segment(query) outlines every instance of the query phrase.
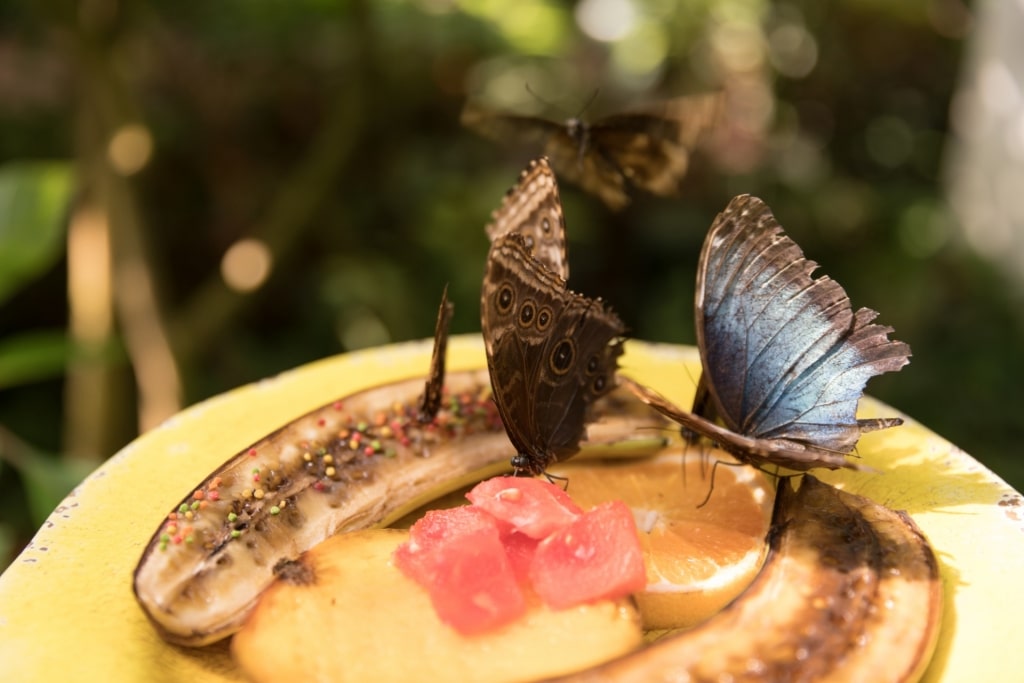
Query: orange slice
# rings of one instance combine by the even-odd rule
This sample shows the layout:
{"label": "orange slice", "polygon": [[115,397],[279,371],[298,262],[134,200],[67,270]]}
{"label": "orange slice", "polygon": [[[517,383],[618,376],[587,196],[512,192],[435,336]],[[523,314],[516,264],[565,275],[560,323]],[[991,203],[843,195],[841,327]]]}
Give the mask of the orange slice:
{"label": "orange slice", "polygon": [[[569,478],[568,493],[585,510],[607,500],[621,499],[632,509],[644,548],[648,585],[636,598],[646,630],[682,628],[696,625],[720,610],[744,590],[760,569],[766,548],[766,537],[771,521],[774,485],[766,475],[748,466],[724,466],[737,462],[724,451],[692,448],[680,453],[677,447],[653,457],[637,460],[579,461],[553,467],[549,473]],[[710,464],[720,460],[712,478]]]}

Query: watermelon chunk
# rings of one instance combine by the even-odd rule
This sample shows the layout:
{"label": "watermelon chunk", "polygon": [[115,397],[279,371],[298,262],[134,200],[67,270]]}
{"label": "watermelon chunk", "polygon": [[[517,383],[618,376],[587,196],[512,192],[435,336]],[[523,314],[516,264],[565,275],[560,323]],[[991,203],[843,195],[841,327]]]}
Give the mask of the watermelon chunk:
{"label": "watermelon chunk", "polygon": [[555,532],[537,544],[530,567],[530,577],[536,593],[550,606],[558,609],[605,599],[615,599],[643,589],[647,583],[642,550],[631,510],[623,501],[610,501],[601,504],[580,516],[570,524]]}
{"label": "watermelon chunk", "polygon": [[465,636],[488,631],[515,620],[527,610],[524,589],[533,591],[548,605],[556,609],[607,599],[615,599],[643,589],[646,584],[643,556],[632,512],[622,501],[604,503],[584,513],[559,486],[536,479],[499,477],[479,483],[468,495],[472,505],[429,512],[411,527],[409,540],[397,548],[392,560],[403,573],[426,589],[439,618]]}
{"label": "watermelon chunk", "polygon": [[538,479],[505,476],[488,479],[475,486],[466,496],[474,505],[487,511],[495,517],[509,524],[518,532],[535,539],[542,539],[576,520],[584,512],[561,488],[549,482]]}
{"label": "watermelon chunk", "polygon": [[404,574],[426,588],[438,617],[464,635],[486,632],[514,620],[526,612],[525,598],[501,540],[497,521],[485,511],[469,506],[445,510],[430,511],[410,529],[410,540],[397,548],[392,560]]}
{"label": "watermelon chunk", "polygon": [[537,547],[540,541],[514,530],[509,530],[501,535],[501,539],[514,574],[521,585],[528,586],[530,582],[530,567]]}

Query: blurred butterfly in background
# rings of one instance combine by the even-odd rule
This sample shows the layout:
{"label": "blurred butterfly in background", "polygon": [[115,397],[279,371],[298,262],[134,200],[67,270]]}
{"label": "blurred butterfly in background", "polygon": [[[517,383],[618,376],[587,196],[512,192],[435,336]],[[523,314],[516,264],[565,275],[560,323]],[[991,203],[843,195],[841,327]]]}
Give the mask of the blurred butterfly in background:
{"label": "blurred butterfly in background", "polygon": [[759,467],[777,465],[793,469],[856,467],[848,458],[862,433],[903,424],[900,418],[856,419],[856,408],[867,381],[873,376],[899,370],[909,362],[910,346],[888,338],[892,328],[871,323],[878,313],[864,307],[854,313],[843,287],[826,276],[810,277],[817,264],[805,258],[800,248],[784,233],[767,206],[754,196],[738,195],[715,220],[705,240],[699,260],[696,293],[696,331],[703,370],[693,412],[684,411],[650,389],[629,380],[621,379],[639,398],[683,426],[685,432],[707,438],[743,462]]}
{"label": "blurred butterfly in background", "polygon": [[574,456],[586,434],[592,403],[615,387],[615,373],[625,327],[616,315],[598,299],[592,299],[568,290],[564,223],[557,185],[546,159],[533,161],[522,173],[517,184],[508,192],[487,229],[491,242],[481,294],[481,321],[494,400],[516,454],[511,460],[514,471],[535,475],[543,473],[550,464]]}
{"label": "blurred butterfly in background", "polygon": [[647,108],[617,114],[589,123],[577,117],[560,122],[537,117],[505,114],[467,103],[460,118],[463,125],[481,135],[504,144],[531,145],[541,148],[558,175],[600,198],[612,210],[622,210],[630,201],[628,186],[634,186],[656,195],[667,196],[675,194],[690,165],[690,157],[702,135],[712,129],[722,116],[723,96],[720,92],[675,98]]}

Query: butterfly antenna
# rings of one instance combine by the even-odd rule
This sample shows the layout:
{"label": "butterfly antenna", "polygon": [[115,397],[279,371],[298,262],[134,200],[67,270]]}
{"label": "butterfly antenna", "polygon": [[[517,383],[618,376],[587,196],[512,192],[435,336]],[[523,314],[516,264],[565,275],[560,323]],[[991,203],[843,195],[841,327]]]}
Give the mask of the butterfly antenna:
{"label": "butterfly antenna", "polygon": [[584,104],[578,113],[576,117],[577,119],[581,118],[586,111],[593,104],[597,97],[600,92],[600,88],[596,88],[588,100]]}
{"label": "butterfly antenna", "polygon": [[526,91],[546,108],[552,111],[559,109],[550,102],[546,99],[542,97],[534,90],[533,90],[528,82],[526,82],[525,87]]}

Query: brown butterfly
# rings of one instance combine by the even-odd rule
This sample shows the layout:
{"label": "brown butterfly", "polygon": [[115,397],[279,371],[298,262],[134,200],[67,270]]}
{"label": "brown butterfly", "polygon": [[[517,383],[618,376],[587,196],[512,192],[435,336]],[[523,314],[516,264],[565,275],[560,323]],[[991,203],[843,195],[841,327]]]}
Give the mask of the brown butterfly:
{"label": "brown butterfly", "polygon": [[425,385],[423,396],[418,414],[418,420],[423,423],[431,422],[440,410],[445,374],[446,348],[451,318],[454,307],[447,299],[447,284],[443,291],[442,298],[435,327],[434,342],[428,378]]}
{"label": "brown butterfly", "polygon": [[[557,184],[532,182],[537,165],[530,165],[496,214],[481,297],[481,321],[494,398],[507,432],[518,453],[512,458],[513,469],[535,475],[543,473],[550,464],[575,455],[585,435],[591,404],[613,388],[624,328],[619,318],[598,299],[591,299],[568,290],[564,279],[534,254],[546,259],[547,250],[539,249],[535,230],[543,231],[543,216],[551,218],[547,208],[522,210],[509,207],[555,207],[554,230],[563,231]],[[555,235],[555,241],[564,244],[564,235]]]}
{"label": "brown butterfly", "polygon": [[492,221],[484,228],[492,244],[499,238],[513,231],[520,233],[534,257],[563,280],[567,280],[569,276],[564,218],[555,176],[546,157],[541,157],[530,162],[520,175],[516,184],[508,190],[500,207],[492,213]]}
{"label": "brown butterfly", "polygon": [[621,210],[630,202],[627,186],[632,185],[653,194],[665,196],[674,194],[690,163],[690,156],[701,136],[715,126],[721,117],[723,98],[720,92],[675,98],[647,108],[617,114],[589,123],[579,118],[559,122],[536,117],[506,114],[467,104],[461,115],[462,124],[483,136],[500,142],[540,146],[559,175],[598,197],[612,210]]}
{"label": "brown butterfly", "polygon": [[[828,277],[811,278],[816,266],[784,232],[766,205],[754,196],[736,196],[714,222],[706,238],[699,260],[696,293],[696,329],[703,370],[693,413],[682,410],[652,390],[629,380],[622,380],[639,397],[691,433],[706,437],[744,462],[757,466],[778,465],[801,471],[817,467],[856,467],[848,458],[862,433],[900,425],[900,418],[856,419],[856,408],[867,381],[875,375],[898,370],[909,362],[910,346],[887,337],[893,328],[871,323],[878,313],[864,307],[855,313],[843,288]],[[713,422],[718,417],[725,426]]]}

